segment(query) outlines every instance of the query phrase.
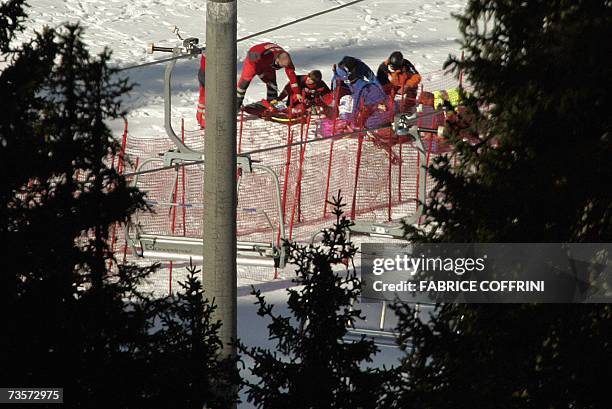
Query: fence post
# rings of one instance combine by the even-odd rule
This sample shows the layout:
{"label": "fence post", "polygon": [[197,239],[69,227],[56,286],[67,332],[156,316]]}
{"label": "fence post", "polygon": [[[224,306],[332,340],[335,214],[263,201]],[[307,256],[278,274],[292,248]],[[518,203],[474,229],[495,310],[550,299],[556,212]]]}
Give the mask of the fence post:
{"label": "fence post", "polygon": [[362,149],[363,143],[363,135],[361,132],[358,137],[358,146],[356,164],[356,168],[354,185],[352,203],[350,216],[352,220],[355,220],[356,213],[357,193],[359,174],[361,162]]}
{"label": "fence post", "polygon": [[[463,67],[459,72],[459,87],[462,88],[463,86]],[[461,56],[461,63],[465,62],[464,61],[464,51],[462,51]]]}
{"label": "fence post", "polygon": [[[127,259],[127,255],[128,245],[127,240],[125,240],[123,251],[123,261],[124,263]],[[138,156],[135,161],[134,169],[138,169],[139,162],[140,158]]]}
{"label": "fence post", "polygon": [[324,203],[323,218],[325,219],[327,216],[327,211],[329,196],[330,182],[332,170],[333,156],[334,140],[332,139],[330,143],[330,148],[329,155],[327,176]]}
{"label": "fence post", "polygon": [[[427,189],[427,177],[428,169],[430,161],[430,156],[432,149],[434,137],[433,134],[430,138],[428,149],[427,148],[426,163],[424,168],[424,172],[426,173],[424,180],[425,188],[424,188],[426,193]],[[418,221],[417,219],[417,224],[420,224],[420,221],[421,217],[419,217]],[[418,189],[417,191],[417,197],[418,195]],[[423,203],[423,206],[425,206],[425,203]],[[419,171],[420,173],[420,168]]]}
{"label": "fence post", "polygon": [[[300,208],[299,207],[301,199],[301,184],[303,172],[303,165],[305,157],[306,144],[302,144],[300,150],[300,159],[298,168],[298,172],[295,191],[294,194],[294,198],[291,215],[289,230],[289,240],[293,239],[292,238],[293,228],[295,219],[296,207]],[[303,125],[301,131],[301,136],[300,141],[304,143],[303,132]],[[308,121],[307,130],[310,123],[310,113],[308,116]],[[298,218],[299,221],[299,215]]]}
{"label": "fence post", "polygon": [[[124,123],[124,131],[122,137],[122,141],[118,155],[113,156],[111,168],[115,168],[115,160],[116,156],[117,156],[117,164],[116,168],[119,175],[123,174],[124,162],[124,158],[127,140],[128,134],[128,123],[127,118],[123,117]],[[116,242],[117,242],[117,228],[119,224],[118,222],[113,224],[111,235],[111,239],[110,250],[112,255],[114,255]],[[113,265],[113,261],[112,257],[109,261],[108,267],[109,271]],[[125,260],[125,254],[124,257]]]}
{"label": "fence post", "polygon": [[242,106],[240,109],[240,120],[239,135],[238,148],[237,152],[240,153],[241,153],[242,140],[244,123],[244,110]]}
{"label": "fence post", "polygon": [[127,118],[123,117],[124,123],[124,132],[122,137],[122,141],[121,148],[119,154],[119,158],[118,167],[117,169],[119,174],[122,174],[124,169],[124,163],[125,159],[124,158],[128,135],[128,122]]}
{"label": "fence post", "polygon": [[403,145],[401,142],[398,144],[399,150],[399,155],[398,176],[398,203],[401,204],[402,200],[402,192],[401,188],[402,182],[402,175],[403,157],[402,153],[403,149]]}
{"label": "fence post", "polygon": [[390,153],[388,157],[388,163],[389,161],[388,170],[388,221],[392,221],[392,160],[393,148],[394,147],[390,146]]}
{"label": "fence post", "polygon": [[[298,207],[298,222],[302,222],[302,209],[301,205],[302,191],[302,182],[303,176],[301,176],[299,182],[299,186]],[[308,139],[308,135],[311,123],[311,117],[312,113],[310,110],[307,118],[307,122],[305,134],[305,141],[309,140]],[[305,150],[306,146],[304,146]]]}
{"label": "fence post", "polygon": [[[285,223],[286,217],[286,212],[287,192],[289,180],[291,157],[292,153],[292,149],[290,145],[293,143],[293,135],[292,124],[287,125],[288,129],[287,153],[287,157],[285,165],[285,173],[283,182],[282,201],[282,220],[279,220],[279,223]],[[277,236],[277,245],[280,245],[280,227]],[[291,113],[289,116],[289,120],[291,120]]]}
{"label": "fence post", "polygon": [[[186,183],[185,179],[186,175],[186,170],[184,165],[181,168],[182,174],[181,172],[182,198],[182,216],[183,236],[186,236],[186,205],[185,201],[186,193],[185,194],[186,187]],[[181,135],[182,141],[184,144],[185,140],[184,118],[181,118]]]}

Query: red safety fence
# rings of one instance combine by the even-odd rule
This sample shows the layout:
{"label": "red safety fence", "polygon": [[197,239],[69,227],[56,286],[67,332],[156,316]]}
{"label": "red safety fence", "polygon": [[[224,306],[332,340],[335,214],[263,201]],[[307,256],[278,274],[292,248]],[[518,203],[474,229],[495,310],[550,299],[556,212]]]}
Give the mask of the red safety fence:
{"label": "red safety fence", "polygon": [[[328,200],[340,191],[346,204],[347,213],[354,221],[384,222],[396,221],[414,214],[417,208],[420,171],[424,172],[434,156],[448,152],[449,148],[438,135],[425,135],[426,160],[423,164],[413,141],[394,138],[390,128],[376,131],[366,131],[336,138],[321,138],[322,119],[307,116],[299,123],[289,125],[248,117],[243,114],[239,116],[237,143],[239,153],[264,150],[250,155],[254,162],[267,167],[277,176],[280,184],[280,213],[276,195],[276,184],[270,174],[256,167],[252,172],[239,172],[238,184],[237,228],[238,241],[279,243],[281,224],[288,239],[305,242],[310,241],[313,235],[332,222]],[[137,186],[147,194],[146,199],[155,212],[138,214],[135,221],[143,232],[150,234],[193,237],[202,237],[203,203],[202,191],[204,164],[162,170],[138,176]],[[126,121],[121,153],[115,165],[123,172],[143,171],[162,167],[160,155],[175,147],[169,138],[163,137],[129,137]],[[440,89],[458,85],[441,71],[423,75],[424,89]],[[182,124],[181,137],[187,146],[199,151],[204,149],[204,130],[185,130]],[[112,248],[117,254],[129,252],[122,234],[114,230]],[[420,126],[435,128],[445,119],[425,112],[420,120]],[[242,269],[242,277],[261,280],[273,278],[275,272],[257,271],[251,276]],[[172,264],[169,264],[169,291],[172,291]],[[426,191],[430,190],[432,183],[427,177]],[[294,143],[307,141],[306,145],[288,146]]]}

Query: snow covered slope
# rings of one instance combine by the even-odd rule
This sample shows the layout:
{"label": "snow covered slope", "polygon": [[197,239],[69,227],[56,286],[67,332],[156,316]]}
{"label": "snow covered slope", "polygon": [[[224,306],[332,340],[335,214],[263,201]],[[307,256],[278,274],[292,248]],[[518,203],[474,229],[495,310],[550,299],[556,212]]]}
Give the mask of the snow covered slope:
{"label": "snow covered slope", "polygon": [[[394,50],[401,50],[423,73],[439,69],[450,53],[457,53],[458,26],[450,13],[461,11],[464,4],[461,0],[369,0],[238,44],[238,56],[241,61],[250,46],[258,42],[269,41],[277,42],[291,52],[299,74],[312,69],[321,69],[326,80],[331,79],[331,65],[337,62],[345,55],[351,55],[362,59],[374,68]],[[168,56],[146,54],[146,45],[151,42],[168,46],[178,43],[171,31],[176,24],[184,35],[199,37],[204,43],[206,1],[146,0],[30,0],[30,30],[40,30],[44,25],[55,26],[67,21],[80,23],[85,29],[85,39],[94,52],[109,47],[113,52],[113,61],[119,66],[127,66]],[[129,77],[138,84],[128,101],[130,128],[130,135],[163,136],[163,64],[128,71]],[[345,3],[333,0],[309,0],[288,2],[279,0],[238,0],[238,36],[240,37]],[[198,60],[180,61],[175,70],[173,110],[177,122],[184,116],[187,130],[195,128],[195,103],[197,99],[197,76]],[[259,100],[265,92],[263,85],[255,79],[247,94],[247,101]],[[278,72],[279,87],[285,84],[284,73]],[[118,123],[113,125],[118,131],[122,125]]]}

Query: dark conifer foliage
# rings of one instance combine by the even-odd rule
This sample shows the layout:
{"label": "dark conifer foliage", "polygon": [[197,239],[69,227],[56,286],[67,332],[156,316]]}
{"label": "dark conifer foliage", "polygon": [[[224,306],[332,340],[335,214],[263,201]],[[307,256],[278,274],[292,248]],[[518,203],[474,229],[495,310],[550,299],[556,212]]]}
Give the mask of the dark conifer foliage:
{"label": "dark conifer foliage", "polygon": [[534,408],[609,408],[607,381],[612,374],[612,357],[608,340],[612,335],[612,315],[609,306],[596,307],[588,305],[520,305],[486,304],[448,305],[439,306],[428,322],[421,321],[409,305],[397,305],[399,342],[406,352],[400,371],[388,397],[389,407],[441,409],[462,408]]}
{"label": "dark conifer foliage", "polygon": [[153,390],[158,389],[158,395],[154,401],[156,406],[169,408],[176,407],[177,402],[181,402],[181,407],[188,408],[201,409],[204,402],[211,408],[230,408],[232,403],[237,399],[236,390],[240,383],[236,359],[220,359],[219,355],[222,345],[218,332],[221,326],[221,322],[212,318],[217,307],[213,300],[207,299],[200,278],[201,271],[190,265],[185,282],[179,283],[181,289],[175,297],[165,300],[166,307],[161,315],[161,330],[154,335],[159,339],[156,362],[159,368],[164,368],[151,374],[150,380]]}
{"label": "dark conifer foliage", "polygon": [[[426,210],[430,228],[428,239],[461,242],[485,241],[518,242],[599,242],[612,240],[612,167],[608,165],[612,154],[612,117],[607,106],[612,90],[610,59],[602,58],[612,52],[612,42],[605,40],[612,36],[612,3],[603,1],[503,1],[484,0],[469,2],[464,14],[458,17],[466,58],[449,60],[446,65],[457,71],[461,69],[474,92],[465,112],[449,123],[446,133],[458,152],[457,163],[442,157],[430,172],[437,182]],[[481,141],[473,146],[461,140],[467,136]]]}
{"label": "dark conifer foliage", "polygon": [[254,292],[259,306],[258,314],[272,321],[268,326],[270,337],[276,344],[276,350],[268,350],[240,345],[240,351],[254,362],[253,374],[259,379],[255,382],[246,382],[248,397],[258,408],[273,409],[376,408],[386,376],[384,371],[365,368],[378,349],[373,342],[363,338],[356,341],[346,341],[347,329],[361,313],[351,307],[359,295],[360,282],[353,267],[346,268],[339,272],[333,269],[348,261],[352,262],[357,250],[348,238],[351,222],[342,215],[341,198],[333,200],[335,223],[332,228],[324,230],[322,242],[318,245],[303,246],[295,243],[290,244],[290,262],[297,266],[297,277],[294,281],[298,288],[288,290],[290,316],[275,315],[273,307],[258,290]]}
{"label": "dark conifer foliage", "polygon": [[4,66],[0,72],[0,203],[1,212],[0,239],[3,247],[0,274],[0,299],[2,303],[2,328],[0,332],[0,362],[2,385],[20,387],[64,387],[67,406],[87,408],[202,407],[207,400],[210,407],[227,407],[227,402],[218,399],[224,380],[235,375],[229,363],[216,361],[219,344],[216,334],[219,324],[211,321],[210,314],[214,307],[201,299],[202,291],[192,272],[181,296],[159,300],[139,290],[143,281],[156,268],[117,263],[109,248],[109,226],[128,223],[134,211],[146,209],[143,193],[132,187],[110,165],[110,158],[118,152],[118,145],[106,123],[123,115],[120,103],[122,97],[132,86],[109,65],[110,52],[92,56],[83,42],[81,26],[69,25],[54,30],[46,29],[21,45],[15,38],[24,31],[26,13],[24,0],[10,0],[0,5],[0,51]]}
{"label": "dark conifer foliage", "polygon": [[[609,242],[612,238],[612,166],[611,116],[606,108],[612,89],[610,60],[612,29],[612,3],[604,1],[527,1],[471,0],[459,20],[465,59],[451,59],[447,64],[455,70],[462,70],[473,91],[464,110],[449,121],[445,132],[457,151],[457,158],[441,157],[430,170],[436,183],[426,208],[426,229],[407,229],[410,240],[452,242]],[[396,407],[427,408],[571,408],[578,409],[610,407],[606,379],[612,378],[612,311],[609,305],[539,305],[440,305],[429,322],[420,322],[409,305],[398,305],[400,341],[407,348],[402,377],[397,379]],[[465,138],[479,141],[474,145],[464,142]]]}

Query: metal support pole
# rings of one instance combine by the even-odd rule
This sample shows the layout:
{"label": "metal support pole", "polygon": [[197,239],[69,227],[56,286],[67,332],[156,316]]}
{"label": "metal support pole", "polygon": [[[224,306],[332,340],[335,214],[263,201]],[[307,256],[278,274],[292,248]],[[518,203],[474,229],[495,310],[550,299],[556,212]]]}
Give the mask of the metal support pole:
{"label": "metal support pole", "polygon": [[237,327],[236,301],[237,295],[236,248],[236,208],[237,204],[236,187],[236,64],[237,4],[236,0],[207,0],[206,32],[206,119],[204,180],[203,255],[203,283],[208,299],[214,298],[218,307],[215,313],[215,318],[221,320],[220,338],[223,343],[222,357],[236,356],[236,350],[230,343],[237,338]]}
{"label": "metal support pole", "polygon": [[[172,104],[172,94],[171,90],[172,88],[171,83],[173,70],[176,64],[176,60],[171,60],[166,67],[164,79],[164,126],[168,137],[174,142],[177,147],[177,150],[182,153],[199,154],[195,151],[186,146],[176,134],[172,126],[172,112],[171,108]],[[180,55],[179,51],[175,50],[173,53],[174,57]]]}

